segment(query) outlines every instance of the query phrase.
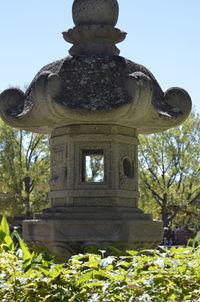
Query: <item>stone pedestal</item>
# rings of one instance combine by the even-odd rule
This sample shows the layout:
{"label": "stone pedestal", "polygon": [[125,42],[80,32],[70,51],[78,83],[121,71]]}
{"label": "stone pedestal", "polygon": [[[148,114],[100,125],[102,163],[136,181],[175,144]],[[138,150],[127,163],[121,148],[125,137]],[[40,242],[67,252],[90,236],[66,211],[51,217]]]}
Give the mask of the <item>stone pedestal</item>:
{"label": "stone pedestal", "polygon": [[124,207],[58,207],[49,209],[40,214],[36,214],[34,219],[29,221],[25,221],[23,225],[23,237],[30,246],[41,246],[45,248],[55,255],[60,256],[70,256],[77,253],[81,253],[87,251],[88,247],[96,247],[100,249],[108,246],[113,245],[123,251],[130,249],[145,248],[155,248],[162,240],[162,223],[157,221],[153,221],[150,215],[146,215],[140,210],[136,208]]}
{"label": "stone pedestal", "polygon": [[[50,141],[51,151],[51,190],[50,194],[52,207],[45,210],[40,214],[35,214],[35,220],[25,221],[23,227],[23,236],[28,243],[42,245],[55,254],[60,255],[72,254],[78,252],[83,252],[87,246],[98,246],[114,244],[123,250],[146,247],[155,247],[162,239],[162,223],[152,221],[151,216],[145,214],[137,208],[137,204],[139,196],[138,189],[138,142],[137,131],[130,128],[113,125],[93,125],[72,125],[56,129],[52,134]],[[92,160],[93,155],[95,160],[100,155],[101,172],[96,177],[87,176],[90,168],[88,160]]]}

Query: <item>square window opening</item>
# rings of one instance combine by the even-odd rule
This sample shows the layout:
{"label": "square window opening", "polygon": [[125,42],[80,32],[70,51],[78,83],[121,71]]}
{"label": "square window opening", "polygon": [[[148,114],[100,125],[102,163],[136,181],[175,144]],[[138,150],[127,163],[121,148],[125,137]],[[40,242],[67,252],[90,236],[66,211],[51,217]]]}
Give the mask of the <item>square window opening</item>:
{"label": "square window opening", "polygon": [[82,155],[83,155],[82,177],[82,181],[88,183],[103,183],[104,181],[105,174],[104,169],[104,155],[103,150],[84,150]]}

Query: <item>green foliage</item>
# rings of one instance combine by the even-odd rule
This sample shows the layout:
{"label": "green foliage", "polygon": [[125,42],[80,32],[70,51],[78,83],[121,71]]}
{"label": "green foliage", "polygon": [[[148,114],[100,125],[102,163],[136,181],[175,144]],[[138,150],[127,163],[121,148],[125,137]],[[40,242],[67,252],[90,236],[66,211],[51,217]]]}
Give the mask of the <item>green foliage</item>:
{"label": "green foliage", "polygon": [[200,230],[196,235],[195,239],[199,241],[200,243]]}
{"label": "green foliage", "polygon": [[36,134],[32,134],[26,131],[14,129],[6,125],[0,120],[0,214],[3,215],[16,215],[14,214],[28,213],[46,205],[48,200],[47,193],[49,189],[48,183],[49,179],[49,152],[47,136],[44,136]]}
{"label": "green foliage", "polygon": [[196,247],[200,246],[200,233],[199,231],[194,239],[189,239],[187,243],[187,246],[196,248]]}
{"label": "green foliage", "polygon": [[[178,301],[196,302],[199,301],[200,291],[200,249],[186,248],[173,248],[169,250],[162,249],[158,250],[148,250],[140,252],[136,251],[128,251],[126,256],[114,256],[104,257],[104,250],[100,255],[95,254],[77,255],[69,259],[67,263],[61,264],[56,263],[52,260],[49,260],[43,255],[30,252],[28,248],[23,241],[19,238],[19,244],[15,245],[12,238],[9,234],[9,229],[6,221],[4,218],[0,227],[1,238],[0,243],[0,300],[3,302],[58,302],[62,301],[75,302],[99,302],[103,301],[107,302],[111,301],[115,302],[120,301],[128,302],[135,301],[151,301],[155,302]],[[10,236],[13,246],[7,241],[6,236]]]}
{"label": "green foliage", "polygon": [[194,239],[189,239],[187,243],[187,246],[190,247],[196,248],[200,245],[198,241]]}
{"label": "green foliage", "polygon": [[198,114],[192,113],[185,123],[178,127],[165,132],[146,136],[141,136],[140,159],[140,193],[141,191],[140,206],[147,212],[153,212],[155,218],[163,220],[165,226],[169,226],[173,223],[182,226],[189,225],[197,230],[200,226],[199,224],[200,218],[200,119]]}

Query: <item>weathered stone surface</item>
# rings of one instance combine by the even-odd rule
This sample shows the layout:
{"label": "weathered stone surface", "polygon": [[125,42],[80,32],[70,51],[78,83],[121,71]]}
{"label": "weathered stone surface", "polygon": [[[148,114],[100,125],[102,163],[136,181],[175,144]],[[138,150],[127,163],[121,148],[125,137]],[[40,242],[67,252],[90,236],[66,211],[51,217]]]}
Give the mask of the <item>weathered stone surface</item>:
{"label": "weathered stone surface", "polygon": [[120,51],[115,45],[125,39],[126,33],[122,32],[118,29],[114,28],[117,22],[119,9],[118,4],[116,0],[83,0],[85,1],[75,0],[73,4],[72,11],[73,19],[76,27],[67,31],[63,32],[63,36],[66,41],[75,45],[69,50],[69,54],[73,56],[78,55],[119,55]]}
{"label": "weathered stone surface", "polygon": [[[52,207],[35,216],[32,221],[25,221],[23,227],[23,235],[26,241],[31,245],[41,245],[58,256],[63,255],[70,255],[77,252],[84,252],[89,247],[94,246],[99,247],[103,245],[117,244],[120,249],[124,250],[132,248],[136,248],[155,247],[162,239],[162,223],[152,221],[151,216],[143,213],[137,206],[139,197],[138,188],[138,140],[137,131],[129,128],[112,125],[72,125],[56,129],[52,134],[50,142],[51,152],[51,190],[50,195]],[[85,171],[83,167],[85,150],[90,151],[101,150],[104,157],[104,180],[101,182],[87,182],[83,174]],[[49,235],[47,239],[46,232],[47,228],[49,231]]]}
{"label": "weathered stone surface", "polygon": [[139,133],[150,133],[164,130],[178,125],[186,119],[191,110],[191,99],[185,90],[178,88],[171,88],[164,93],[155,78],[145,67],[118,56],[119,52],[115,45],[123,40],[127,34],[114,27],[118,18],[119,9],[117,0],[77,0],[73,1],[72,13],[75,27],[63,33],[64,39],[74,45],[69,52],[71,56],[44,66],[38,73],[25,93],[17,89],[9,89],[0,94],[0,115],[4,121],[13,126],[40,133],[51,133],[53,129],[74,123],[78,124],[99,123],[117,124],[128,127],[137,128]]}
{"label": "weathered stone surface", "polygon": [[[51,151],[51,173],[50,188],[51,208],[35,215],[34,219],[25,221],[23,227],[23,236],[30,245],[41,245],[47,248],[50,252],[60,256],[86,251],[89,246],[99,246],[115,243],[123,250],[137,248],[153,248],[162,240],[162,223],[153,221],[150,215],[145,214],[137,208],[139,195],[138,188],[138,133],[152,133],[166,130],[183,122],[189,114],[191,109],[191,100],[186,91],[180,88],[171,88],[164,93],[153,75],[144,66],[137,64],[119,56],[119,51],[115,45],[123,40],[127,34],[114,27],[118,17],[118,4],[116,0],[75,0],[73,4],[73,16],[75,27],[63,33],[64,40],[73,44],[69,52],[72,55],[47,65],[40,70],[25,93],[18,89],[8,89],[0,94],[0,115],[4,121],[12,126],[40,133],[51,133],[50,145]],[[103,166],[97,178],[93,178],[94,168],[91,172],[92,178],[87,176],[88,161],[97,156],[102,160]]]}
{"label": "weathered stone surface", "polygon": [[73,3],[72,10],[73,20],[76,26],[77,25],[93,24],[110,25],[115,26],[117,22],[118,18],[119,10],[118,2],[115,0],[75,0]]}
{"label": "weathered stone surface", "polygon": [[110,43],[118,43],[122,42],[125,38],[126,37],[126,33],[120,30],[109,25],[86,25],[82,26],[78,26],[63,32],[63,36],[66,41],[73,44],[74,43],[84,42],[87,41],[87,42],[92,41],[97,41],[101,40],[101,41],[105,42],[109,40]]}
{"label": "weathered stone surface", "polygon": [[73,56],[82,55],[119,55],[120,51],[115,45],[115,44],[120,42],[124,40],[126,36],[126,33],[121,31],[118,29],[108,25],[86,25],[74,28],[63,32],[63,38],[68,42],[74,44],[72,48],[69,49],[69,54]]}
{"label": "weathered stone surface", "polygon": [[[137,160],[138,154],[137,147],[139,142],[136,131],[130,128],[116,126],[114,125],[94,125],[72,125],[56,129],[52,134],[50,141],[51,155],[51,182],[50,180],[51,189],[50,196],[52,200],[52,206],[55,207],[73,206],[78,207],[99,206],[110,207],[114,206],[125,207],[127,206],[136,208],[139,195],[138,190],[138,181]],[[85,150],[89,151],[102,150],[105,159],[104,168],[104,179],[103,183],[91,183],[84,180],[83,158]],[[123,164],[126,159],[130,162],[131,175],[126,175]]]}
{"label": "weathered stone surface", "polygon": [[[162,241],[162,226],[160,222],[153,221],[149,215],[145,215],[137,209],[123,208],[110,208],[110,209],[101,207],[97,208],[87,207],[89,208],[73,208],[66,208],[62,213],[60,212],[47,213],[40,216],[36,216],[36,220],[25,221],[23,225],[23,236],[30,245],[36,245],[43,246],[49,250],[52,253],[58,256],[69,256],[81,252],[86,252],[88,247],[93,247],[102,248],[102,246],[114,245],[123,251],[130,249],[145,248],[154,248]],[[48,237],[46,231],[46,230],[48,230]]]}
{"label": "weathered stone surface", "polygon": [[143,66],[130,61],[118,56],[86,56],[67,57],[63,59],[47,65],[41,69],[27,90],[25,94],[18,89],[9,89],[4,91],[0,96],[0,112],[1,116],[6,122],[15,127],[19,127],[36,132],[46,133],[51,132],[53,128],[73,123],[78,123],[99,122],[116,123],[116,119],[119,124],[130,127],[137,128],[139,133],[149,133],[158,131],[162,131],[179,124],[186,119],[191,109],[191,101],[187,92],[179,88],[173,88],[164,93],[152,74]]}

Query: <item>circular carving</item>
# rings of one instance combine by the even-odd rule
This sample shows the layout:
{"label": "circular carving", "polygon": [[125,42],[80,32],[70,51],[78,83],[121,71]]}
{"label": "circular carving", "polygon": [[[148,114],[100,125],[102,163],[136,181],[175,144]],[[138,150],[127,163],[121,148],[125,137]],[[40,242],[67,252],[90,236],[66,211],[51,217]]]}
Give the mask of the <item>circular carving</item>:
{"label": "circular carving", "polygon": [[73,18],[75,25],[80,25],[99,24],[110,25],[115,26],[117,22],[118,18],[119,9],[118,2],[115,0],[75,0],[73,4],[72,10]]}
{"label": "circular carving", "polygon": [[133,178],[134,175],[132,162],[131,161],[130,159],[126,157],[126,158],[123,159],[123,171],[125,176],[129,178]]}
{"label": "circular carving", "polygon": [[7,89],[2,92],[0,98],[1,99],[0,104],[0,109],[2,112],[7,114],[13,117],[17,116],[17,115],[22,113],[24,108],[25,102],[25,97],[24,92],[19,89],[15,88],[9,88],[11,89]]}

